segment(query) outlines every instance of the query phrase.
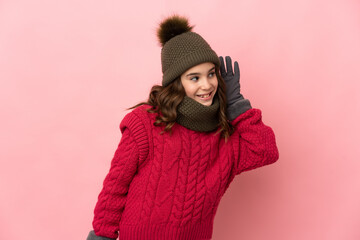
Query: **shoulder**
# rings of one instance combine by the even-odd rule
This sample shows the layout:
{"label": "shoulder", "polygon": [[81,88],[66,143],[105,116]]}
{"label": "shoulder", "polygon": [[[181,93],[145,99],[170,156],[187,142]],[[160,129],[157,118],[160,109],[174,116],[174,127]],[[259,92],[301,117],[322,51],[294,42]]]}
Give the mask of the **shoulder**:
{"label": "shoulder", "polygon": [[120,129],[122,133],[127,127],[133,133],[135,133],[139,131],[143,131],[151,126],[153,121],[155,118],[154,114],[148,112],[147,110],[151,108],[151,106],[149,105],[141,105],[125,115],[123,119],[120,124]]}
{"label": "shoulder", "polygon": [[152,114],[146,111],[152,106],[146,105],[141,105],[125,115],[123,119],[120,124],[120,129],[122,133],[129,131],[130,136],[134,139],[136,143],[139,150],[140,159],[144,160],[148,154],[149,148],[149,143],[151,146],[149,139],[151,139],[151,131],[153,123],[152,122],[152,118],[156,118]]}

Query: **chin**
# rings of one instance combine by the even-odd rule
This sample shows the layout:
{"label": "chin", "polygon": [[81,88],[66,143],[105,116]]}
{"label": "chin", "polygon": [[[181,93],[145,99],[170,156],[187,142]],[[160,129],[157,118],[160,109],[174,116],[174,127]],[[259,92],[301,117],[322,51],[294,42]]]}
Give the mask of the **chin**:
{"label": "chin", "polygon": [[205,106],[211,106],[213,102],[213,100],[205,102],[199,101],[198,102]]}

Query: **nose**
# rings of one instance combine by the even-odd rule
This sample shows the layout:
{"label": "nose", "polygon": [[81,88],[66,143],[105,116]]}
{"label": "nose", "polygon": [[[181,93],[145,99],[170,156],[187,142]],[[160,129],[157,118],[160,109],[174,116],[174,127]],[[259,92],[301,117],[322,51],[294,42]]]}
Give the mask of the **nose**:
{"label": "nose", "polygon": [[202,82],[201,87],[202,89],[207,90],[211,88],[211,83],[209,79],[205,78],[204,78]]}

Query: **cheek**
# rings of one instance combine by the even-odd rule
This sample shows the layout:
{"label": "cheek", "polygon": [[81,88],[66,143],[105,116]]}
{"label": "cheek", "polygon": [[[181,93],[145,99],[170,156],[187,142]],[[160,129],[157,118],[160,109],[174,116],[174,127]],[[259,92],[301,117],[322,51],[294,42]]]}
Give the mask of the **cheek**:
{"label": "cheek", "polygon": [[186,87],[185,91],[187,95],[187,96],[192,97],[195,93],[196,92],[194,86],[187,86],[187,89]]}
{"label": "cheek", "polygon": [[193,94],[193,87],[192,85],[185,81],[183,81],[182,84],[184,88],[185,92],[188,97],[191,97]]}
{"label": "cheek", "polygon": [[216,77],[213,83],[214,86],[217,91],[218,88],[218,81]]}

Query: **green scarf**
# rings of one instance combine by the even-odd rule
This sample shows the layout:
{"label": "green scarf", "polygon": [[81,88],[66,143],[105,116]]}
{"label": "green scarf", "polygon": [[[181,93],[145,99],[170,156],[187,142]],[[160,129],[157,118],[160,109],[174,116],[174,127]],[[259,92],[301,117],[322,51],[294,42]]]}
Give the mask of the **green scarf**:
{"label": "green scarf", "polygon": [[207,132],[215,130],[218,126],[219,122],[218,118],[219,106],[219,101],[217,95],[213,98],[213,102],[211,106],[206,106],[186,96],[185,96],[183,100],[179,105],[177,109],[177,117],[176,122],[185,127],[194,131]]}

